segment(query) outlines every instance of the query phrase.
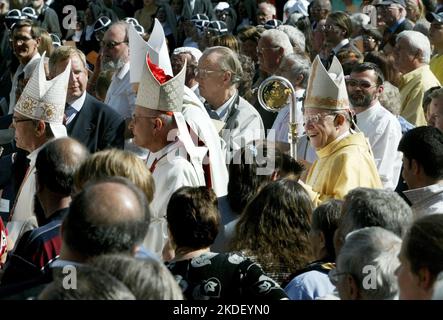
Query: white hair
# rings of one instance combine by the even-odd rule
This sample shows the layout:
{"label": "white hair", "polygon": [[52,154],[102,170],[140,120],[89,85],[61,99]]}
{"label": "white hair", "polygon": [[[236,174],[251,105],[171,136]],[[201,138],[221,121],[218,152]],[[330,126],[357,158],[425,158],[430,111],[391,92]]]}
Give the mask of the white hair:
{"label": "white hair", "polygon": [[294,52],[293,47],[289,39],[288,35],[284,32],[280,30],[274,29],[269,29],[271,30],[267,30],[262,33],[261,38],[267,38],[269,41],[273,46],[283,48],[284,52],[283,56],[284,55],[287,55]]}
{"label": "white hair", "polygon": [[277,27],[277,29],[283,31],[288,37],[293,47],[297,47],[303,51],[304,53],[305,49],[305,36],[300,30],[293,26],[289,25],[281,25]]}
{"label": "white hair", "polygon": [[295,53],[293,53],[283,57],[278,68],[274,74],[284,77],[289,80],[295,88],[295,80],[297,80],[298,76],[301,75],[303,76],[303,80],[300,84],[300,87],[305,88],[307,87],[308,80],[310,72],[310,61],[308,58]]}
{"label": "white hair", "polygon": [[421,59],[424,64],[429,64],[430,60],[431,52],[431,47],[429,39],[425,35],[418,31],[406,30],[398,34],[396,39],[397,43],[400,39],[405,39],[408,43],[409,47],[409,51],[421,50],[422,54]]}
{"label": "white hair", "polygon": [[355,13],[350,16],[351,21],[353,25],[353,28],[362,27],[360,26],[365,25],[369,24],[371,19],[370,18],[367,14],[361,13]]}
{"label": "white hair", "polygon": [[397,278],[395,275],[395,271],[400,264],[398,257],[401,247],[402,240],[392,232],[380,227],[367,227],[349,233],[337,259],[337,271],[351,274],[356,282],[361,298],[367,300],[396,299],[398,290]]}
{"label": "white hair", "polygon": [[262,2],[258,4],[258,7],[263,7],[267,9],[269,11],[271,11],[269,13],[275,16],[276,14],[276,8],[273,4],[266,2]]}

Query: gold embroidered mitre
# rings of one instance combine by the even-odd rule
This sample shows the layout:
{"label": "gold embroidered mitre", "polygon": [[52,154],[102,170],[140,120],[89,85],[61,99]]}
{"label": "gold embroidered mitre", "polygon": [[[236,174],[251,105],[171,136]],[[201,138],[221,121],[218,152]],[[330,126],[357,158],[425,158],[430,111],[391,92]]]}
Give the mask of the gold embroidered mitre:
{"label": "gold embroidered mitre", "polygon": [[346,86],[344,73],[341,65],[338,59],[334,56],[333,61],[328,72],[324,67],[318,55],[317,55],[313,62],[306,92],[306,98],[304,104],[304,108],[317,108],[331,110],[342,110],[349,109],[349,101]]}

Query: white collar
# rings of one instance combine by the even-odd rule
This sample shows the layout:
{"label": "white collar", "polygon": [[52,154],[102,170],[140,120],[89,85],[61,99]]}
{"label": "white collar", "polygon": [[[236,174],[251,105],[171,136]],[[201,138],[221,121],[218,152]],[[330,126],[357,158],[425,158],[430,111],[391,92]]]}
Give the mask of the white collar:
{"label": "white collar", "polygon": [[368,117],[382,107],[379,101],[377,100],[373,105],[367,108],[363,111],[357,114],[356,115],[357,119],[360,118],[366,118]]}
{"label": "white collar", "polygon": [[338,52],[341,48],[349,43],[349,39],[347,38],[345,39],[344,39],[331,50],[335,53],[333,54],[335,54],[339,53]]}
{"label": "white collar", "polygon": [[177,138],[177,140],[167,145],[158,151],[156,152],[152,152],[149,154],[149,158],[147,161],[148,164],[152,159],[154,161],[162,158],[167,154],[176,149],[182,146],[184,144],[179,140]]}
{"label": "white collar", "polygon": [[404,195],[414,204],[418,202],[422,201],[432,195],[438,194],[443,192],[443,183],[441,182],[439,183],[420,188],[412,189],[403,191]]}
{"label": "white collar", "polygon": [[81,97],[80,97],[74,101],[75,102],[70,103],[70,107],[71,106],[78,112],[80,111],[85,101],[86,97],[86,90],[85,90]]}
{"label": "white collar", "polygon": [[27,157],[30,161],[30,165],[31,167],[35,165],[36,159],[39,152],[45,145],[54,139],[55,138],[51,138],[48,140],[36,149],[31,152],[30,153]]}
{"label": "white collar", "polygon": [[125,63],[116,74],[115,76],[120,80],[122,80],[129,71],[130,69],[130,63],[129,61]]}

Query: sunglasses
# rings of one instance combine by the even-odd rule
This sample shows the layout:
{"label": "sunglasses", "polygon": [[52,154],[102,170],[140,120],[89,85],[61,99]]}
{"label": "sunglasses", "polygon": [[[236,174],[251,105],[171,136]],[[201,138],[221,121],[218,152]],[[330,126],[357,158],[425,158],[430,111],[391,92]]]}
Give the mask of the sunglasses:
{"label": "sunglasses", "polygon": [[108,49],[112,49],[119,45],[123,43],[128,43],[128,41],[124,41],[118,42],[111,41],[107,42],[108,41],[101,41],[101,45],[102,47],[106,47]]}
{"label": "sunglasses", "polygon": [[346,81],[346,85],[350,87],[357,87],[357,86],[363,89],[369,89],[378,85],[374,84],[373,84],[368,81],[363,80],[349,79],[347,80]]}

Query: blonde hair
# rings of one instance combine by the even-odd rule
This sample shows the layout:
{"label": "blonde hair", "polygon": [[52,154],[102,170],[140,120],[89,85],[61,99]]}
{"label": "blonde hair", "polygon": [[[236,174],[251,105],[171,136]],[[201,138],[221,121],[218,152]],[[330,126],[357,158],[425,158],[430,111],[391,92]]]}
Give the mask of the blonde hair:
{"label": "blonde hair", "polygon": [[74,185],[76,190],[80,190],[84,188],[84,185],[88,182],[111,176],[118,176],[127,178],[143,191],[148,201],[152,203],[155,189],[154,181],[151,173],[144,162],[133,153],[117,149],[107,149],[93,154],[92,156],[88,158],[78,170],[74,177]]}
{"label": "blonde hair", "polygon": [[68,59],[73,55],[77,55],[82,62],[85,69],[87,69],[87,65],[86,58],[85,54],[80,50],[76,48],[74,48],[70,46],[60,46],[53,51],[51,56],[49,60],[49,67],[51,74],[53,70],[53,69],[59,62],[64,61]]}
{"label": "blonde hair", "polygon": [[38,47],[38,51],[41,56],[45,51],[46,53],[46,57],[50,58],[49,57],[51,56],[54,49],[53,47],[53,43],[52,39],[50,35],[47,31],[42,31],[41,35],[40,36],[40,43]]}

